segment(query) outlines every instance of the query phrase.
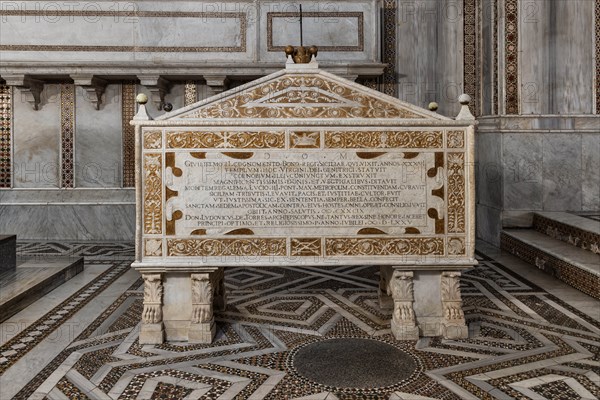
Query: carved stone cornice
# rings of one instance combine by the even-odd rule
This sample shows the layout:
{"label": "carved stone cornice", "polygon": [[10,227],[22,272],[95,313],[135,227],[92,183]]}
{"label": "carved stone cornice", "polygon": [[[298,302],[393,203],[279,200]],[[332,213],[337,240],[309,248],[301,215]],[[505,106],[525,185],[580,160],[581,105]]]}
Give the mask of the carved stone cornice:
{"label": "carved stone cornice", "polygon": [[2,74],[2,77],[8,86],[15,86],[24,96],[26,101],[30,103],[35,111],[39,110],[41,102],[41,95],[44,83],[42,80],[32,78],[31,76],[23,74]]}
{"label": "carved stone cornice", "polygon": [[88,95],[89,100],[94,106],[96,110],[99,110],[102,103],[102,97],[105,91],[108,81],[97,77],[91,74],[71,74],[70,76],[76,86],[81,86],[85,90]]}
{"label": "carved stone cornice", "polygon": [[227,87],[228,79],[226,75],[204,75],[204,78],[209,89],[212,95],[218,94],[224,91]]}
{"label": "carved stone cornice", "polygon": [[164,106],[165,102],[165,96],[171,91],[172,83],[168,80],[159,75],[151,74],[138,74],[137,76],[140,81],[141,85],[146,87],[151,93],[150,99],[156,106],[158,110],[162,110]]}

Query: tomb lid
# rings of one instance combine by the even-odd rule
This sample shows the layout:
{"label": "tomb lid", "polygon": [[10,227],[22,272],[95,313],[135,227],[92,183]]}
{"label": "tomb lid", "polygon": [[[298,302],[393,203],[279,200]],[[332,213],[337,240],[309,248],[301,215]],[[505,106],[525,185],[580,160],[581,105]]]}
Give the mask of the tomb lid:
{"label": "tomb lid", "polygon": [[469,125],[469,123],[459,122],[423,108],[413,105],[320,69],[317,63],[289,64],[287,68],[198,102],[171,112],[156,119],[165,123],[222,125],[248,123],[272,123],[279,125],[288,123],[333,124],[337,125],[354,123],[375,125],[400,122],[405,125]]}

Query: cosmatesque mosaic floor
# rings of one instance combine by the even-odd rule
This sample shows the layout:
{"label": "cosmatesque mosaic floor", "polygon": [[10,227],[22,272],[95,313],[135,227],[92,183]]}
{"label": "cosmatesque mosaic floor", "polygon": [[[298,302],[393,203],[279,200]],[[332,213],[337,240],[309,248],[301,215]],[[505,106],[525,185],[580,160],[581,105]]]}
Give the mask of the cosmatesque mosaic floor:
{"label": "cosmatesque mosaic floor", "polygon": [[[142,302],[141,279],[129,266],[133,258],[133,245],[121,243],[19,243],[19,254],[31,256],[63,255],[84,255],[86,264],[84,272],[1,325],[0,368],[0,399],[28,399],[401,399],[594,399],[600,397],[600,304],[556,281],[553,294],[513,271],[507,264],[518,260],[505,257],[500,261],[487,255],[489,251],[478,251],[479,266],[464,273],[461,281],[465,311],[470,333],[468,340],[442,340],[438,338],[423,338],[418,341],[397,341],[390,335],[390,312],[379,308],[377,297],[378,269],[373,267],[342,266],[304,269],[252,268],[226,270],[228,310],[217,315],[217,338],[211,345],[185,344],[139,345],[138,335]],[[309,344],[336,338],[368,339],[386,343],[409,355],[417,366],[409,377],[384,387],[355,389],[319,384],[301,375],[294,365],[293,356]],[[537,276],[534,268],[527,277]],[[598,304],[598,315],[592,312]]]}

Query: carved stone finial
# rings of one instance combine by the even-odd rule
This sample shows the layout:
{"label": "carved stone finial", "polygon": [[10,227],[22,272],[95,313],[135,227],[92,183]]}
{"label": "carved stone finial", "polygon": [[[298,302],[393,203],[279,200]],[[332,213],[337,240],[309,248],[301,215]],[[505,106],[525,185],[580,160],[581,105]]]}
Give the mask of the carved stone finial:
{"label": "carved stone finial", "polygon": [[461,110],[459,114],[456,118],[456,120],[475,120],[475,118],[471,112],[469,108],[469,105],[472,100],[471,98],[472,97],[467,94],[463,94],[459,96],[459,103],[462,105]]}
{"label": "carved stone finial", "polygon": [[430,102],[428,106],[428,109],[431,111],[436,112],[438,110],[439,106],[437,102]]}
{"label": "carved stone finial", "polygon": [[148,96],[146,94],[142,93],[141,93],[136,96],[136,102],[141,105],[143,105],[147,104],[148,100]]}

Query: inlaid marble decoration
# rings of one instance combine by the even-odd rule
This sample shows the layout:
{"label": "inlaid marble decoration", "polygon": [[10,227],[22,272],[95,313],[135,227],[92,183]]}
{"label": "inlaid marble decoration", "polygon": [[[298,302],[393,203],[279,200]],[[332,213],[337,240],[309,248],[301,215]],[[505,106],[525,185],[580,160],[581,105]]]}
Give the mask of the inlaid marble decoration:
{"label": "inlaid marble decoration", "polygon": [[505,93],[505,114],[519,114],[519,101],[518,52],[518,36],[519,0],[505,0]]}
{"label": "inlaid marble decoration", "polygon": [[12,109],[12,88],[5,85],[0,85],[0,188],[11,188],[11,171],[12,149],[11,145]]}
{"label": "inlaid marble decoration", "polygon": [[493,38],[493,61],[492,65],[493,71],[493,109],[492,113],[495,115],[499,115],[498,92],[498,71],[499,61],[498,56],[499,52],[498,29],[499,25],[498,23],[499,17],[498,19],[499,11],[498,0],[493,0],[492,7],[493,8],[492,15],[492,20],[493,30],[492,34]]}
{"label": "inlaid marble decoration", "polygon": [[479,66],[478,38],[480,18],[478,14],[479,4],[479,0],[464,0],[463,6],[464,10],[464,32],[463,37],[464,53],[464,72],[463,76],[464,82],[464,92],[472,96],[474,113],[476,116],[480,114],[479,105],[479,76],[478,72]]}
{"label": "inlaid marble decoration", "polygon": [[387,64],[383,74],[383,88],[382,92],[393,97],[398,97],[398,92],[396,72],[396,61],[397,63],[396,50],[397,46],[396,39],[396,33],[397,1],[393,0],[385,0],[384,4],[383,21],[384,26],[383,49],[383,63]]}
{"label": "inlaid marble decoration", "polygon": [[596,0],[596,13],[595,17],[596,17],[595,21],[596,33],[596,114],[600,114],[600,0]]}
{"label": "inlaid marble decoration", "polygon": [[185,81],[184,98],[184,106],[187,106],[192,104],[198,101],[198,94],[197,85],[195,81]]}
{"label": "inlaid marble decoration", "polygon": [[125,82],[122,86],[122,130],[123,152],[123,187],[133,187],[135,184],[135,131],[134,127],[129,124],[135,114],[136,107],[135,103],[136,89],[136,84],[133,82]]}
{"label": "inlaid marble decoration", "polygon": [[75,86],[72,84],[63,84],[60,86],[61,116],[61,188],[72,188],[75,186],[74,177],[74,151],[75,129]]}

